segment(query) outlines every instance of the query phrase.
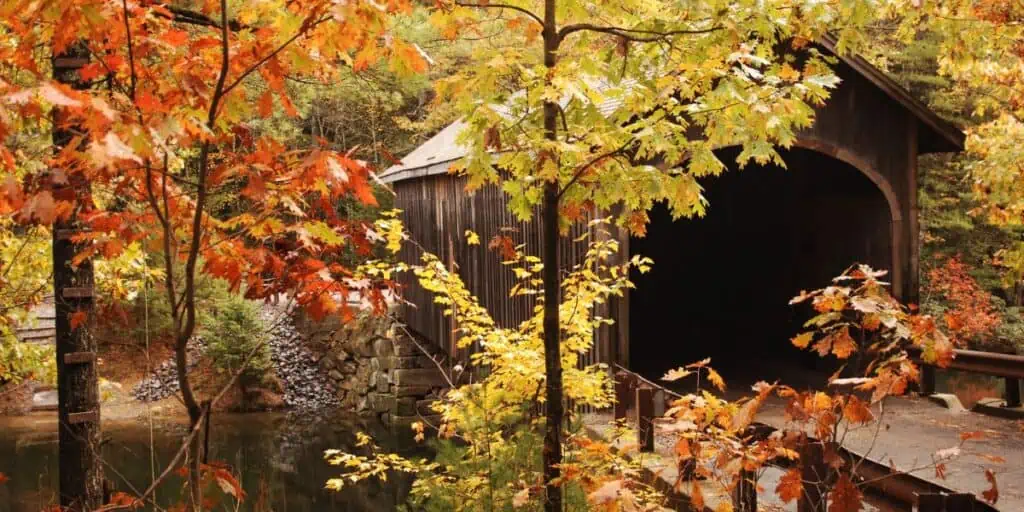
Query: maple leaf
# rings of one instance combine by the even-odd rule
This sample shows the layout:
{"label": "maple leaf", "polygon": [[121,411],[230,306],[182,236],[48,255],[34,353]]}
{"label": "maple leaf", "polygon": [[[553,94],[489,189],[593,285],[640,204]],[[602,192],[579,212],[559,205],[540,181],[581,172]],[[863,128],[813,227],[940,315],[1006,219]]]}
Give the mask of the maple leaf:
{"label": "maple leaf", "polygon": [[813,333],[809,331],[808,332],[804,332],[796,336],[791,339],[791,343],[796,347],[802,349],[806,349],[810,343],[813,339]]}
{"label": "maple leaf", "polygon": [[0,473],[0,484],[2,484],[8,481],[9,479],[5,473],[1,472]]}
{"label": "maple leaf", "polygon": [[855,395],[850,395],[843,409],[843,415],[845,419],[851,423],[858,424],[868,423],[874,419],[873,415],[867,404]]}
{"label": "maple leaf", "polygon": [[995,473],[990,469],[985,469],[985,479],[990,483],[990,488],[982,492],[982,496],[987,502],[993,505],[999,500],[999,492],[996,480]]}
{"label": "maple leaf", "polygon": [[271,89],[267,89],[260,97],[258,101],[258,112],[261,118],[266,118],[271,116],[273,112],[273,92]]}
{"label": "maple leaf", "polygon": [[832,488],[829,494],[830,501],[828,509],[828,512],[857,512],[863,509],[863,497],[861,492],[852,481],[847,473],[841,473],[837,481]]}
{"label": "maple leaf", "polygon": [[88,316],[87,312],[83,310],[78,310],[70,315],[70,326],[73,332],[80,326],[86,323]]}
{"label": "maple leaf", "polygon": [[688,376],[694,373],[683,368],[678,368],[669,370],[665,375],[661,377],[661,380],[670,382],[679,380]]}
{"label": "maple leaf", "polygon": [[188,33],[182,30],[178,30],[170,29],[172,30],[167,30],[161,35],[160,39],[173,47],[183,47],[188,41]]}
{"label": "maple leaf", "polygon": [[711,383],[714,386],[721,391],[725,391],[726,385],[724,380],[719,373],[710,367],[707,367],[708,375],[708,379]]}
{"label": "maple leaf", "polygon": [[803,485],[801,472],[800,468],[796,467],[787,471],[780,479],[775,490],[781,500],[786,503],[799,499],[802,494]]}
{"label": "maple leaf", "polygon": [[857,347],[856,343],[850,335],[848,327],[844,327],[833,335],[832,348],[832,352],[838,359],[847,359],[852,353],[856,351]]}
{"label": "maple leaf", "polygon": [[480,245],[480,240],[479,236],[471,230],[466,230],[465,233],[468,245]]}

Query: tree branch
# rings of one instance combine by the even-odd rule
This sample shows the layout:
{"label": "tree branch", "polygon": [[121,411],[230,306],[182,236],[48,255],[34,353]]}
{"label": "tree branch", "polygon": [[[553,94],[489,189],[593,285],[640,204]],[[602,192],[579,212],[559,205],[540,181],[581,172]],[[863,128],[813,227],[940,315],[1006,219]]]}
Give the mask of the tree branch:
{"label": "tree branch", "polygon": [[621,27],[609,26],[604,26],[587,23],[580,23],[563,26],[558,33],[559,38],[563,38],[575,32],[585,31],[610,34],[635,42],[652,42],[667,39],[672,36],[681,35],[697,35],[710,33],[722,29],[722,26],[715,26],[704,29],[680,30],[675,30],[662,32],[642,29],[630,29]]}
{"label": "tree branch", "polygon": [[320,24],[330,19],[325,17],[305,26],[290,38],[245,71],[242,74],[223,89],[222,96],[227,94],[238,85],[249,75],[278,54],[293,42]]}
{"label": "tree branch", "polygon": [[544,22],[539,16],[524,8],[512,5],[491,3],[485,4],[469,3],[456,1],[455,4],[459,6],[477,8],[508,9],[516,11],[526,15],[531,18],[539,24],[543,26]]}
{"label": "tree branch", "polygon": [[578,181],[588,169],[605,159],[612,157],[623,152],[627,148],[627,144],[618,148],[596,156],[578,168],[571,179],[559,190],[557,197],[560,199],[568,189]]}

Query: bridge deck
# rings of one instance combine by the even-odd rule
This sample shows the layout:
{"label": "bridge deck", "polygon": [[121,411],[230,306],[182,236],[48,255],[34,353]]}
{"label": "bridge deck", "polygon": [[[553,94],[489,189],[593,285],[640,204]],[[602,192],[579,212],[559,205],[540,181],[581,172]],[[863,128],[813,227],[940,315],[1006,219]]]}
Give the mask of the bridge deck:
{"label": "bridge deck", "polygon": [[[882,418],[882,427],[876,437],[874,428],[851,429],[845,440],[844,447],[880,462],[893,465],[901,471],[912,471],[913,475],[959,492],[980,494],[989,487],[984,475],[985,468],[995,471],[999,489],[999,499],[994,508],[1004,511],[1024,511],[1024,423],[968,412],[954,413],[922,398],[888,398],[883,415],[876,409],[876,415]],[[959,457],[946,463],[946,479],[940,479],[935,474],[932,456],[936,451],[958,445],[960,432],[983,432],[984,438],[969,441],[965,444]],[[673,441],[668,434],[658,433],[656,447],[659,457],[652,457],[649,464],[660,465],[662,479],[674,479],[675,471],[670,465]],[[783,507],[773,493],[780,471],[772,469],[766,472],[759,484],[765,490],[761,495],[762,502],[770,510],[795,510],[795,503]],[[756,420],[780,428],[786,427],[782,400],[768,400]],[[601,423],[609,421],[610,415],[594,415],[586,422],[597,434],[602,434]],[[983,455],[999,456],[1006,462],[994,462]],[[704,496],[714,495],[716,490],[707,488]]]}

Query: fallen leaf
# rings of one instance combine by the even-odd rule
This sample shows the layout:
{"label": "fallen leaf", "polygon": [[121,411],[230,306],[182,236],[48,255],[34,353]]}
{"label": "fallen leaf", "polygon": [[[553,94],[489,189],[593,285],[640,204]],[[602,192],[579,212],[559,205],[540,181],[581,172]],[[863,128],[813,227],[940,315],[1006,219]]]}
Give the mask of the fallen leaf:
{"label": "fallen leaf", "polygon": [[998,501],[999,495],[995,474],[991,469],[985,469],[985,477],[992,487],[982,493],[982,497],[988,502],[993,505]]}

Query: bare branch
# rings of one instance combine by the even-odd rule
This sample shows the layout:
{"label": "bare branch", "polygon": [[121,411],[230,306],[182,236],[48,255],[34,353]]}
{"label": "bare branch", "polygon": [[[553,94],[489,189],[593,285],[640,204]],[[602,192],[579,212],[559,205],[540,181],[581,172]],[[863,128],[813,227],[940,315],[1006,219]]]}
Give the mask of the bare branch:
{"label": "bare branch", "polygon": [[516,11],[526,15],[543,26],[544,24],[543,20],[537,15],[526,9],[521,7],[505,4],[499,4],[491,3],[485,4],[469,3],[456,1],[455,4],[459,6],[477,8],[508,9]]}
{"label": "bare branch", "polygon": [[665,32],[641,29],[633,29],[611,26],[604,26],[587,23],[580,23],[563,26],[558,33],[558,37],[563,38],[575,32],[585,31],[611,34],[633,42],[651,42],[663,40],[679,35],[697,35],[710,33],[722,29],[721,25],[703,29],[673,30]]}

